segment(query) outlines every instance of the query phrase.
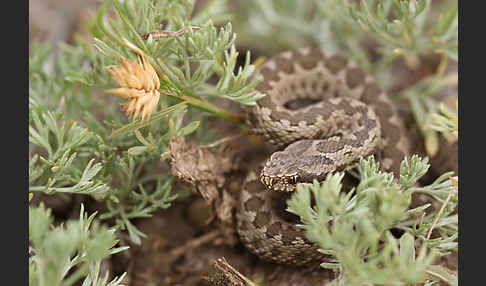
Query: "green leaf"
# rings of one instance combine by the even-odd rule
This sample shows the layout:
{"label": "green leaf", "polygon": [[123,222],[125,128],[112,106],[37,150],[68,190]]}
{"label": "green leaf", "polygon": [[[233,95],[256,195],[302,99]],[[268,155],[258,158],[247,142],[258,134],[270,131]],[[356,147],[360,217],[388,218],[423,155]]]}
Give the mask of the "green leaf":
{"label": "green leaf", "polygon": [[125,220],[124,222],[126,227],[131,241],[136,244],[139,245],[141,244],[141,237],[146,237],[146,235],[137,229],[129,220]]}
{"label": "green leaf", "polygon": [[164,109],[160,111],[153,114],[150,119],[143,121],[139,119],[116,130],[111,133],[109,137],[111,138],[122,135],[127,133],[132,132],[141,128],[152,124],[160,120],[172,112],[183,110],[186,108],[185,102],[181,102],[170,107]]}
{"label": "green leaf", "polygon": [[137,156],[142,154],[146,152],[148,148],[145,146],[135,146],[128,149],[128,153],[132,156]]}
{"label": "green leaf", "polygon": [[403,261],[408,264],[414,262],[415,260],[415,254],[414,237],[410,233],[406,233],[401,236],[399,240],[400,248],[400,256],[402,260]]}
{"label": "green leaf", "polygon": [[177,135],[178,136],[186,136],[190,134],[196,130],[199,126],[200,125],[200,121],[193,121],[184,127],[180,129]]}

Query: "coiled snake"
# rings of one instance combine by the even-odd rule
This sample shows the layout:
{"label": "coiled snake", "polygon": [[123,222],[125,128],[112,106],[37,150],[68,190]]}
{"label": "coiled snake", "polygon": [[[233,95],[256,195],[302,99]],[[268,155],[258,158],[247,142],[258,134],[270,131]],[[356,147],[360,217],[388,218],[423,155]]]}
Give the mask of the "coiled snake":
{"label": "coiled snake", "polygon": [[[263,65],[258,73],[264,78],[255,89],[267,95],[258,101],[256,105],[249,110],[248,119],[256,134],[260,135],[268,142],[278,147],[280,151],[273,153],[261,168],[248,174],[242,189],[237,214],[237,231],[241,240],[250,251],[265,260],[283,264],[304,265],[329,260],[328,256],[317,251],[318,246],[307,240],[304,231],[291,222],[283,219],[276,209],[275,195],[279,191],[294,191],[296,183],[324,179],[328,173],[342,170],[357,163],[359,158],[373,154],[380,162],[383,169],[398,173],[400,162],[408,152],[409,143],[404,135],[404,127],[394,108],[393,104],[379,88],[371,76],[342,56],[327,54],[319,49],[308,48],[280,54]],[[304,106],[296,106],[303,102],[311,103]]]}

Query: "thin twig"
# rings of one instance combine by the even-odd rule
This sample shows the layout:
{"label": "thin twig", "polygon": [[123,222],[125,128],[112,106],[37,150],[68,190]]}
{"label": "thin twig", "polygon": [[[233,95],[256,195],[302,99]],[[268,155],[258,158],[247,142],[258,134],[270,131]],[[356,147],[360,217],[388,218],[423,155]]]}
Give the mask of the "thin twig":
{"label": "thin twig", "polygon": [[204,145],[200,145],[201,148],[212,148],[217,146],[228,141],[236,140],[237,139],[243,136],[243,134],[236,134],[238,135],[227,136],[221,139],[215,141],[211,143]]}
{"label": "thin twig", "polygon": [[215,230],[210,232],[209,232],[197,238],[193,239],[190,240],[183,245],[179,247],[172,249],[169,254],[169,261],[173,261],[180,257],[180,256],[186,252],[191,249],[196,248],[215,239],[217,236],[221,235],[221,231],[219,230]]}
{"label": "thin twig", "polygon": [[429,239],[434,228],[440,216],[451,198],[457,191],[458,184],[458,180],[457,176],[450,178],[455,187],[455,188],[450,191],[448,196],[442,205],[442,206],[434,220],[432,224],[426,237],[427,241]]}
{"label": "thin twig", "polygon": [[436,73],[437,77],[439,78],[443,76],[446,68],[447,66],[448,60],[448,56],[444,53],[442,53],[440,62],[437,68]]}
{"label": "thin twig", "polygon": [[224,257],[220,257],[213,264],[214,271],[211,277],[209,277],[209,282],[213,285],[236,285],[257,286],[257,285],[238,271],[228,263]]}

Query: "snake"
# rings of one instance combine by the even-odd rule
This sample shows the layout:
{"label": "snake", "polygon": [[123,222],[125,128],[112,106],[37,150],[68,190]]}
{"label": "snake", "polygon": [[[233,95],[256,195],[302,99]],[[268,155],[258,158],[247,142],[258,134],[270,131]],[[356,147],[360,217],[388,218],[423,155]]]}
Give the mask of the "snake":
{"label": "snake", "polygon": [[261,65],[256,74],[261,80],[254,89],[266,95],[248,109],[247,120],[253,132],[277,149],[266,161],[249,171],[242,186],[236,212],[236,229],[241,241],[249,251],[265,261],[281,264],[300,266],[333,261],[332,256],[319,251],[319,245],[308,240],[298,221],[293,220],[286,216],[284,199],[295,190],[297,184],[324,180],[328,174],[356,166],[361,158],[371,155],[379,162],[382,170],[399,174],[400,163],[410,150],[410,143],[405,135],[404,125],[393,102],[380,88],[372,76],[346,57],[337,53],[329,53],[319,48],[302,48],[296,50],[281,52]]}

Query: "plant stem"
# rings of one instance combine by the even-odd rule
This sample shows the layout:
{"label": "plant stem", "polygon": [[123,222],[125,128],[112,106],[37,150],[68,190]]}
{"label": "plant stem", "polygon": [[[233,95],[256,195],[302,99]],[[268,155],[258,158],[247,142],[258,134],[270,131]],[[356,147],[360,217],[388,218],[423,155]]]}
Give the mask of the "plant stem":
{"label": "plant stem", "polygon": [[208,102],[206,102],[196,98],[184,95],[177,95],[170,93],[165,90],[160,92],[162,93],[176,99],[183,101],[192,106],[205,111],[211,113],[220,117],[238,124],[245,125],[245,117],[239,114],[237,114],[221,108]]}

